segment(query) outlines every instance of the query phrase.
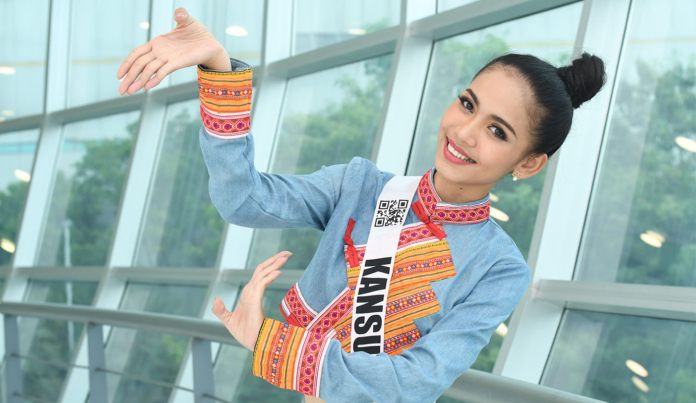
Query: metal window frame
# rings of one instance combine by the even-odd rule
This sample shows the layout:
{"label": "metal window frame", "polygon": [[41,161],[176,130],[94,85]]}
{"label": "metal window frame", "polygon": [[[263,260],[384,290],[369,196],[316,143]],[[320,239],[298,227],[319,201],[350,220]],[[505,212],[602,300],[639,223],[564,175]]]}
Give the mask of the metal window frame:
{"label": "metal window frame", "polygon": [[[0,122],[0,133],[40,127],[41,131],[29,189],[17,239],[17,248],[10,267],[0,268],[0,276],[6,276],[0,307],[6,319],[16,315],[34,316],[33,305],[22,302],[31,279],[94,281],[100,282],[92,307],[62,307],[73,311],[64,320],[77,320],[72,314],[80,310],[80,321],[100,323],[100,315],[126,315],[116,326],[136,326],[140,318],[117,310],[128,282],[208,285],[206,301],[196,321],[216,322],[211,310],[214,295],[234,302],[241,287],[252,275],[245,269],[254,230],[226,224],[216,265],[212,268],[143,268],[132,265],[146,210],[167,108],[171,103],[198,98],[196,82],[168,86],[167,80],[149,92],[66,109],[66,84],[70,48],[71,0],[50,0],[44,113]],[[550,160],[528,262],[533,271],[532,283],[514,313],[493,373],[538,384],[565,308],[696,322],[696,305],[691,289],[664,286],[579,282],[572,277],[607,122],[610,118],[613,92],[618,78],[625,29],[630,20],[631,0],[613,1],[585,0],[574,52],[576,57],[583,48],[603,57],[609,66],[607,89],[577,111],[568,144]],[[288,79],[394,52],[394,56],[372,157],[380,169],[404,175],[421,101],[420,97],[404,96],[424,89],[435,41],[570,4],[576,0],[483,0],[436,13],[435,0],[402,0],[399,25],[301,54],[291,55],[293,31],[293,4],[284,0],[264,0],[261,64],[254,68],[255,101],[253,107],[257,169],[264,171],[270,167]],[[36,261],[55,174],[63,124],[141,109],[141,118],[121,201],[107,264],[103,267],[40,267]],[[176,384],[194,390],[194,372],[210,370],[205,363],[216,357],[220,342],[230,343],[229,333],[218,338],[207,334],[190,335],[198,340],[209,340],[186,352]],[[485,401],[485,380],[470,370],[446,394],[474,401]],[[172,0],[150,0],[150,39],[171,29]],[[83,401],[87,395],[88,372],[70,370],[59,401]],[[89,366],[86,341],[89,331],[85,326],[72,367]],[[286,289],[300,278],[302,271],[285,270],[272,286]],[[524,384],[507,382],[510,392],[524,396]],[[170,402],[185,401],[191,396],[177,391],[171,395]],[[0,353],[4,353],[6,329],[0,327]],[[569,401],[590,401],[575,395],[563,397]],[[110,327],[103,330],[102,338],[108,337]]]}

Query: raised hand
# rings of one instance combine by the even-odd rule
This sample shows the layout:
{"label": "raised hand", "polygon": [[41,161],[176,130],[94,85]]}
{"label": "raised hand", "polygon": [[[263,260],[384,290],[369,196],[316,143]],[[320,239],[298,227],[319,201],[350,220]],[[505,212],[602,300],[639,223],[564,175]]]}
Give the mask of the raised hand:
{"label": "raised hand", "polygon": [[147,90],[157,86],[166,76],[179,69],[200,64],[210,69],[224,71],[232,70],[227,52],[206,27],[189,15],[185,8],[176,8],[174,18],[178,25],[171,31],[157,37],[133,50],[120,66],[116,74],[119,80],[125,76],[119,87],[119,94],[133,94],[143,87]]}
{"label": "raised hand", "polygon": [[252,352],[265,317],[262,307],[262,301],[265,288],[280,275],[279,268],[283,266],[292,253],[283,251],[263,262],[257,267],[248,284],[244,287],[234,312],[228,311],[219,297],[214,299],[212,311],[222,322],[239,343]]}

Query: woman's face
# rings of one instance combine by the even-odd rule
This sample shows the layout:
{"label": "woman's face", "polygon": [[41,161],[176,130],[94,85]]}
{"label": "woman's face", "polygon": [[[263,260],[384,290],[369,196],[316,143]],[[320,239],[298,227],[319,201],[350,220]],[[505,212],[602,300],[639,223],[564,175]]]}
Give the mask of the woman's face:
{"label": "woman's face", "polygon": [[[438,145],[435,163],[438,179],[443,190],[450,193],[450,198],[461,189],[473,200],[484,197],[497,181],[512,171],[519,172],[518,177],[525,179],[539,172],[547,160],[547,155],[525,158],[524,154],[530,143],[530,119],[528,115],[531,99],[527,85],[518,78],[501,68],[496,68],[483,71],[448,108],[442,118],[438,135]],[[462,155],[476,162],[462,161]],[[450,152],[453,147],[455,153]]]}

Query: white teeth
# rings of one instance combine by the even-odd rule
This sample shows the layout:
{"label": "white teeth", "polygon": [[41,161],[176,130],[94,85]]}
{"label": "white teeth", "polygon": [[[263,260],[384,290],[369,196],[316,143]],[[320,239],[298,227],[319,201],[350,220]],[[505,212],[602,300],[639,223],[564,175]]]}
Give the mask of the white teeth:
{"label": "white teeth", "polygon": [[458,158],[468,162],[476,163],[472,160],[463,156],[463,155],[459,153],[453,148],[451,144],[448,143],[448,149],[450,152],[451,153]]}

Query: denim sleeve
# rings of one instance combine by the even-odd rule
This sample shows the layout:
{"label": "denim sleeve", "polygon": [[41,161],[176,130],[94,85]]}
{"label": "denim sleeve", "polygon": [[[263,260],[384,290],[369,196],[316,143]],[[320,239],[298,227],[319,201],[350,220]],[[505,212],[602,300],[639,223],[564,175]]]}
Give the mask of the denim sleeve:
{"label": "denim sleeve", "polygon": [[199,133],[200,143],[209,174],[209,192],[212,201],[225,221],[241,226],[256,228],[297,228],[306,227],[324,230],[340,196],[340,190],[347,164],[324,167],[309,175],[289,175],[258,172],[254,164],[254,141],[251,132],[251,66],[232,58],[232,72],[211,71],[198,65],[198,81],[202,126]]}
{"label": "denim sleeve", "polygon": [[495,266],[489,270],[463,301],[455,306],[410,348],[395,356],[383,353],[373,356],[363,352],[347,353],[330,331],[324,339],[314,340],[309,331],[266,318],[254,350],[252,372],[277,386],[296,390],[304,394],[320,397],[328,402],[434,402],[462,374],[471,366],[498,326],[508,317],[523,295],[530,279],[529,266],[516,264]]}

